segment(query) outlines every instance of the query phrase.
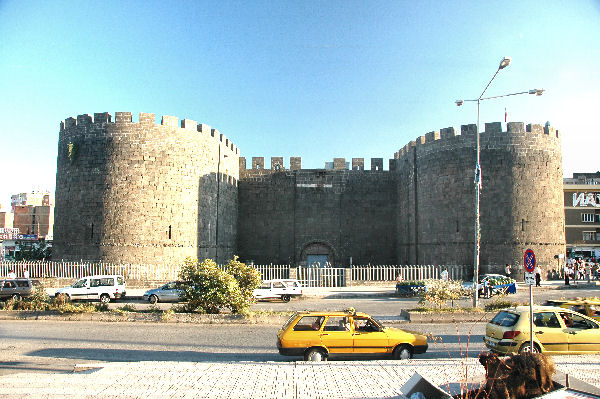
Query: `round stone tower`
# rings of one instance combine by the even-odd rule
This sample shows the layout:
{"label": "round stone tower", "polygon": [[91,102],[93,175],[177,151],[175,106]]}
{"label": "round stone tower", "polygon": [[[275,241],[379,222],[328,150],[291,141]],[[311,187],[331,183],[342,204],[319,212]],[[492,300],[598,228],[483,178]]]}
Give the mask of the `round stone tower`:
{"label": "round stone tower", "polygon": [[87,114],[61,121],[58,149],[53,259],[157,264],[179,262],[187,256],[202,258],[208,257],[223,262],[232,257],[236,245],[237,219],[237,187],[239,172],[239,151],[230,140],[209,126],[185,119],[179,124],[178,118],[163,115],[161,125],[155,124],[155,114],[140,113],[138,123],[134,123],[130,112],[116,112],[114,123],[109,113],[96,113],[93,118]]}
{"label": "round stone tower", "polygon": [[[486,124],[481,136],[481,160],[483,180],[480,201],[480,263],[482,272],[503,272],[503,264],[522,265],[524,252],[528,248],[534,250],[538,263],[545,265],[555,265],[554,256],[565,252],[561,143],[558,131],[549,126],[508,123],[506,133],[499,122]],[[397,212],[398,256],[399,264],[473,264],[474,252],[474,185],[476,124],[461,127],[461,134],[457,135],[453,127],[429,133],[408,144],[395,155],[395,171],[398,181],[398,208]]]}

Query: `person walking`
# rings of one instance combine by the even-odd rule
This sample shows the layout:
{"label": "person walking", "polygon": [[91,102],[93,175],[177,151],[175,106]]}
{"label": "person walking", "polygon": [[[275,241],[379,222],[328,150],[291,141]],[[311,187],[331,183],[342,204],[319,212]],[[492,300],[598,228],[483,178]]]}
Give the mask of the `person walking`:
{"label": "person walking", "polygon": [[511,275],[511,265],[507,263],[505,267],[505,273],[507,277],[510,277]]}
{"label": "person walking", "polygon": [[569,279],[570,269],[569,263],[565,263],[564,270],[564,281],[566,286],[570,285]]}
{"label": "person walking", "polygon": [[536,287],[540,287],[541,277],[541,273],[542,273],[541,269],[538,264],[534,269],[535,279],[535,285]]}
{"label": "person walking", "polygon": [[15,274],[14,270],[10,269],[8,274],[7,277],[13,279],[11,278],[16,278],[16,272]]}
{"label": "person walking", "polygon": [[441,279],[444,281],[448,281],[449,277],[449,275],[447,269],[448,268],[444,268],[444,269],[440,274]]}

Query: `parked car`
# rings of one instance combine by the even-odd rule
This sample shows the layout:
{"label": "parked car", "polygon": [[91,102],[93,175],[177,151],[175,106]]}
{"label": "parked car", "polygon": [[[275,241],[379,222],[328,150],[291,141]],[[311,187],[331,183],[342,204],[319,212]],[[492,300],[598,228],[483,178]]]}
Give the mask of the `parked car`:
{"label": "parked car", "polygon": [[68,287],[62,288],[56,291],[56,296],[64,295],[69,300],[98,300],[103,303],[107,303],[112,300],[121,299],[126,296],[125,279],[120,275],[94,275],[79,279],[72,285]]}
{"label": "parked car", "polygon": [[302,294],[302,285],[298,280],[292,279],[276,279],[272,280],[264,280],[261,286],[253,291],[254,298],[258,300],[271,299],[280,299],[284,302],[289,302],[292,297],[301,296]]}
{"label": "parked car", "polygon": [[[600,323],[592,319],[565,308],[542,306],[533,306],[534,336],[533,351],[554,354],[581,354],[600,353]],[[530,317],[529,306],[521,306],[502,310],[487,324],[484,341],[487,348],[500,354],[517,353],[531,351],[530,338]]]}
{"label": "parked car", "polygon": [[294,313],[282,327],[277,334],[277,346],[280,354],[286,356],[301,356],[308,361],[320,361],[336,355],[357,356],[391,355],[395,359],[409,359],[415,354],[425,353],[428,347],[427,337],[423,335],[404,331],[400,329],[384,327],[380,322],[372,318],[368,314],[355,312],[351,307],[345,311],[304,311]]}
{"label": "parked car", "polygon": [[582,314],[598,321],[600,321],[600,299],[573,299],[569,300],[548,300],[545,305],[561,307],[569,309]]}
{"label": "parked car", "polygon": [[146,291],[143,296],[143,300],[148,301],[153,304],[160,302],[178,302],[182,296],[184,291],[183,288],[184,283],[180,281],[174,281],[166,284],[160,287]]}
{"label": "parked car", "polygon": [[12,298],[16,300],[33,295],[35,289],[33,281],[25,278],[5,278],[0,280],[0,299]]}

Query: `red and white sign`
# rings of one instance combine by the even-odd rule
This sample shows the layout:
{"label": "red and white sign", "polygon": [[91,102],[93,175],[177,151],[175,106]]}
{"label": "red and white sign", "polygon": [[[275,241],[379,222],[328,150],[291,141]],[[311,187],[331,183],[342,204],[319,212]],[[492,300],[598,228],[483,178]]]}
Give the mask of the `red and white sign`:
{"label": "red and white sign", "polygon": [[536,264],[535,255],[533,251],[534,250],[528,249],[525,251],[524,260],[524,265],[525,271],[529,273],[533,273],[535,268],[535,262]]}

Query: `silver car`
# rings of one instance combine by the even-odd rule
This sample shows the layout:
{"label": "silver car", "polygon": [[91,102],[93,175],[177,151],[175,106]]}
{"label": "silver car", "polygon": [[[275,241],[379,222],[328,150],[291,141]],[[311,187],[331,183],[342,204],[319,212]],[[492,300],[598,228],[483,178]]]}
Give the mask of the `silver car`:
{"label": "silver car", "polygon": [[174,281],[166,284],[161,287],[146,291],[143,296],[143,300],[148,300],[150,303],[154,304],[158,302],[179,302],[182,295],[184,291],[183,288],[184,283],[180,281]]}

